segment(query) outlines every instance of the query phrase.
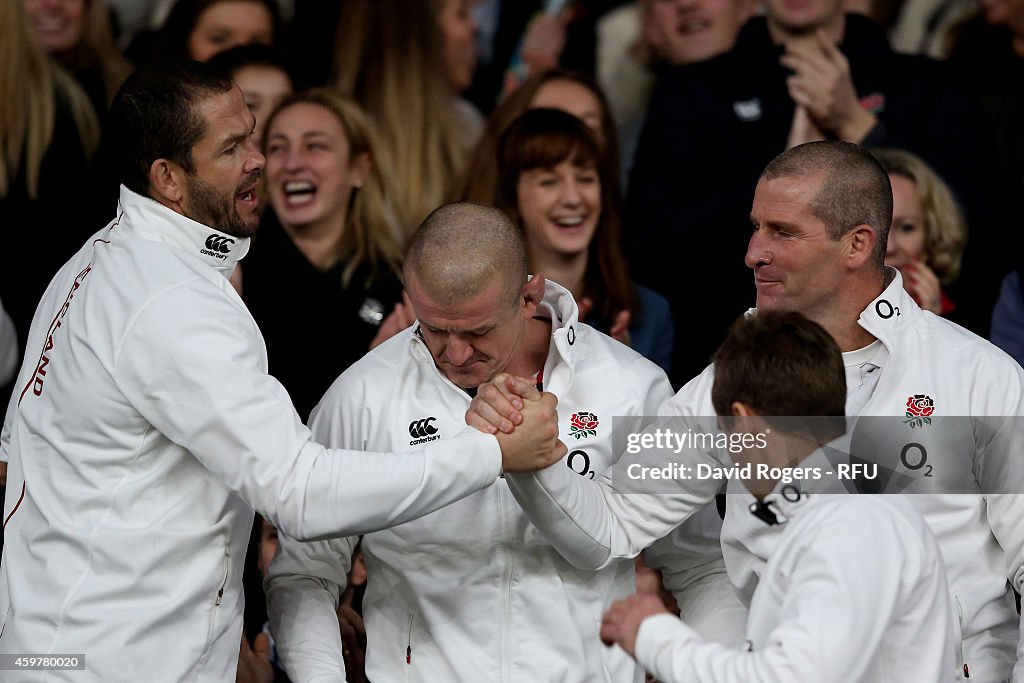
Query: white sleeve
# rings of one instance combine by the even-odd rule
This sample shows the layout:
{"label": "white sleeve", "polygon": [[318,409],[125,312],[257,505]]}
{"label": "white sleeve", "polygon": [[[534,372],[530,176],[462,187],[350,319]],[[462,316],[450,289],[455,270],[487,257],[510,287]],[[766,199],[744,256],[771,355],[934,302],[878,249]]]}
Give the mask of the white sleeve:
{"label": "white sleeve", "polygon": [[[279,546],[264,582],[272,634],[290,679],[295,683],[343,683],[345,679],[343,648],[336,611],[340,595],[345,589],[358,536],[303,543],[279,532]],[[358,371],[353,367],[336,380],[312,413],[309,424],[313,437],[319,442],[335,448],[363,449],[369,439],[376,431],[373,419],[374,406],[367,395],[366,385]]]}
{"label": "white sleeve", "polygon": [[[810,539],[800,543],[802,552],[789,575],[776,626],[766,637],[759,650],[743,651],[704,641],[694,630],[671,615],[652,616],[641,623],[636,642],[636,659],[662,683],[809,683],[864,680],[865,670],[878,651],[889,622],[898,618],[897,609],[901,604],[901,579],[909,575],[901,538],[887,526],[888,518],[868,513],[869,523],[820,526]],[[939,643],[917,644],[921,649],[921,676],[899,672],[909,680],[940,680],[942,671],[954,670],[948,639]],[[916,572],[927,571],[924,560],[917,558]],[[770,589],[762,582],[758,590]]]}
{"label": "white sleeve", "polygon": [[643,555],[646,565],[661,572],[664,586],[672,593],[680,610],[680,617],[704,640],[730,646],[739,646],[743,641],[748,610],[740,599],[727,574],[720,539],[723,522],[713,501],[665,537],[655,542],[644,551]]}
{"label": "white sleeve", "polygon": [[289,677],[293,683],[342,683],[346,680],[341,636],[336,609],[347,582],[347,574],[351,567],[352,555],[358,536],[311,542],[297,541],[279,532],[277,553],[268,570],[264,583],[272,635]]}
{"label": "white sleeve", "polygon": [[139,315],[116,350],[114,378],[129,402],[162,436],[187,449],[199,462],[285,534],[304,541],[363,533],[401,524],[433,511],[493,483],[501,469],[500,447],[494,437],[475,433],[430,444],[400,455],[327,449],[315,442],[295,411],[283,386],[259,365],[263,352],[255,322],[231,300],[211,300],[209,288],[186,284],[156,298]]}
{"label": "white sleeve", "polygon": [[[1006,358],[1002,367],[988,367],[982,376],[987,376],[985,382],[975,387],[983,387],[984,395],[979,401],[984,414],[973,426],[976,437],[975,472],[984,493],[988,524],[1003,551],[1007,579],[1018,593],[1024,593],[1024,513],[1024,463],[1020,456],[1024,449],[1024,372],[1016,362]],[[1024,683],[1024,620],[1019,626],[1016,662],[1012,679],[1014,683]],[[1008,418],[993,417],[1010,412]]]}
{"label": "white sleeve", "polygon": [[[539,528],[567,561],[580,569],[599,569],[618,559],[633,558],[652,542],[663,536],[713,499],[720,482],[691,479],[677,481],[655,493],[642,482],[627,479],[628,468],[634,465],[660,467],[668,461],[686,462],[691,465],[700,462],[717,468],[721,463],[710,454],[688,448],[678,454],[653,453],[649,449],[633,455],[624,452],[610,470],[596,480],[581,478],[559,463],[537,472],[522,474],[507,474],[506,479],[514,496],[533,524]],[[654,415],[658,405],[671,394],[656,379],[652,378],[644,404],[646,413]],[[660,418],[649,425],[649,430],[673,425],[673,419]],[[637,382],[638,391],[643,391],[644,383]]]}

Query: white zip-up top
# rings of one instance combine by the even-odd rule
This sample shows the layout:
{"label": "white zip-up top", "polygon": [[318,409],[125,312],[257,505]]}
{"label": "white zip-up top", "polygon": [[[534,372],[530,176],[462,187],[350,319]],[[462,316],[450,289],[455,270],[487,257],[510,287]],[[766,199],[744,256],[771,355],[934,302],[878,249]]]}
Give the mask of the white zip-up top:
{"label": "white zip-up top", "polygon": [[[920,511],[936,538],[945,562],[954,612],[962,632],[962,658],[973,680],[996,682],[1008,679],[1017,660],[1016,680],[1024,681],[1024,641],[1018,640],[1018,619],[1007,579],[1020,592],[1024,587],[1024,496],[982,493],[1007,489],[1005,484],[992,482],[992,477],[1021,482],[1024,459],[1004,459],[998,468],[985,468],[989,444],[982,433],[961,433],[954,439],[935,429],[936,424],[904,428],[906,443],[921,443],[927,452],[927,464],[913,457],[897,473],[913,482],[908,500]],[[899,272],[887,268],[889,284],[861,315],[858,323],[882,343],[886,356],[878,382],[859,415],[905,418],[909,398],[923,394],[934,403],[934,416],[1024,416],[1024,369],[995,346],[947,320],[921,310],[903,288]],[[537,473],[508,476],[522,506],[575,566],[591,568],[610,560],[634,555],[713,498],[720,481],[708,479],[679,480],[675,493],[656,495],[615,495],[615,482],[608,477],[595,486],[566,477],[555,467]],[[748,602],[778,535],[776,527],[765,527],[741,512],[753,498],[737,483],[730,483],[729,508],[721,538],[730,579]],[[662,406],[661,415],[704,417],[715,415],[711,399],[713,367],[707,369]],[[732,465],[725,452],[689,450],[678,455],[681,463],[718,467]],[[730,512],[738,502],[741,515]],[[974,492],[959,495],[942,491]]]}
{"label": "white zip-up top", "polygon": [[[959,678],[954,661],[953,619],[940,552],[926,524],[904,496],[822,495],[804,492],[797,485],[780,485],[763,502],[777,515],[779,532],[750,607],[746,631],[746,647],[737,651],[703,641],[688,625],[671,615],[658,615],[642,621],[635,644],[637,660],[663,683],[752,683],[774,681],[798,683],[899,683],[948,682]],[[730,508],[729,515],[747,515],[757,524],[768,524],[736,506]]]}
{"label": "white zip-up top", "polygon": [[[636,592],[632,561],[611,562],[600,571],[580,571],[566,562],[521,511],[503,479],[490,487],[416,521],[366,535],[362,544],[369,580],[363,603],[367,635],[367,676],[371,681],[520,682],[596,683],[642,680],[642,672],[621,650],[604,648],[598,637],[601,615],[614,599]],[[557,395],[560,433],[570,452],[556,466],[572,477],[589,480],[612,465],[616,455],[612,443],[612,417],[650,415],[672,392],[663,371],[640,355],[577,320],[577,307],[568,291],[549,281],[537,315],[552,318],[552,338],[543,374],[543,388]],[[410,330],[384,343],[350,368],[333,385],[310,418],[315,436],[332,445],[376,450],[401,447],[428,438],[443,446],[466,428],[464,418],[471,397],[440,373],[423,341]],[[280,535],[278,552],[266,579],[272,629],[290,677],[296,683],[344,681],[342,648],[334,609],[346,580],[355,538],[302,544]]]}
{"label": "white zip-up top", "polygon": [[[4,522],[5,544],[0,577],[0,653],[85,653],[85,671],[4,672],[4,681],[66,681],[94,683],[120,681],[234,681],[242,624],[242,570],[254,507],[288,533],[303,538],[359,533],[402,523],[491,484],[501,471],[500,451],[493,437],[475,434],[438,445],[402,446],[406,454],[356,454],[328,450],[312,441],[282,386],[267,374],[267,357],[259,330],[227,279],[249,242],[215,231],[122,187],[118,218],[98,233],[57,273],[41,300],[28,339],[28,354],[5,420],[2,444],[9,466]],[[315,362],[316,342],[311,339],[311,362]]]}

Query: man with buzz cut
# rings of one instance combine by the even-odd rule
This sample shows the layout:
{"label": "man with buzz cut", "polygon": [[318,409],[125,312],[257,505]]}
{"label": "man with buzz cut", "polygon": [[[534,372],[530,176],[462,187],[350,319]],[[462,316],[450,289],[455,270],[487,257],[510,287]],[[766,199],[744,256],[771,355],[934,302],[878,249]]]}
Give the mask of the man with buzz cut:
{"label": "man with buzz cut", "polygon": [[765,680],[803,682],[894,683],[898,681],[950,682],[956,678],[953,617],[940,551],[919,512],[902,496],[835,495],[845,490],[834,477],[813,478],[832,468],[823,453],[827,442],[844,434],[846,392],[845,369],[838,345],[822,327],[795,312],[765,311],[738,319],[714,356],[715,376],[711,399],[728,435],[762,435],[732,452],[735,465],[752,467],[741,481],[757,502],[750,512],[761,524],[780,524],[781,534],[768,553],[765,569],[752,601],[746,629],[747,648],[729,649],[705,641],[689,625],[667,612],[660,601],[637,595],[618,602],[604,615],[601,634],[606,642],[619,644],[664,683],[742,683]]}
{"label": "man with buzz cut", "polygon": [[[764,169],[754,194],[745,264],[753,271],[757,311],[797,311],[822,326],[841,347],[847,380],[846,415],[881,417],[900,440],[890,450],[897,454],[890,481],[899,482],[932,530],[941,549],[960,638],[956,654],[965,677],[986,682],[1024,681],[1024,654],[1012,589],[1024,590],[1024,462],[1018,457],[1002,457],[997,447],[1006,438],[1020,440],[1019,416],[1024,415],[1024,370],[1001,350],[957,325],[920,308],[904,289],[899,271],[883,266],[893,198],[887,174],[869,153],[849,142],[821,141],[796,146],[775,158]],[[716,494],[718,480],[682,480],[671,494],[616,494],[625,483],[623,477],[580,482],[564,476],[557,466],[531,473],[510,475],[506,478],[529,517],[575,566],[592,569],[636,554],[680,524]],[[780,532],[745,513],[752,497],[734,479],[730,484],[721,542],[729,577],[744,603],[750,601]],[[511,385],[520,398],[537,393],[525,380],[500,377],[480,390],[467,420],[479,426],[509,427],[519,416],[508,396]],[[713,417],[712,389],[716,366],[710,365],[660,408],[660,415],[688,418]],[[687,466],[729,467],[729,452],[689,450],[678,455]],[[986,419],[1007,429],[982,428]],[[671,580],[671,562],[659,565]]]}
{"label": "man with buzz cut", "polygon": [[[335,447],[395,450],[426,439],[442,447],[466,429],[465,416],[476,387],[504,371],[528,378],[531,385],[558,397],[559,435],[570,451],[556,466],[579,480],[593,480],[613,464],[612,417],[652,415],[672,391],[659,367],[625,346],[579,322],[577,305],[566,289],[535,274],[528,279],[525,243],[517,226],[498,209],[472,204],[451,204],[433,212],[414,235],[404,265],[405,285],[418,322],[371,352],[340,376],[314,411],[310,423],[315,437]],[[644,675],[622,651],[603,648],[598,637],[599,617],[614,599],[635,592],[633,560],[611,561],[598,571],[580,571],[568,563],[522,512],[504,478],[492,486],[417,521],[365,535],[362,547],[369,577],[363,603],[367,637],[366,674],[372,681],[500,681],[580,683],[641,681]],[[344,682],[343,653],[335,612],[357,538],[301,543],[283,534],[265,583],[273,633],[292,681]]]}

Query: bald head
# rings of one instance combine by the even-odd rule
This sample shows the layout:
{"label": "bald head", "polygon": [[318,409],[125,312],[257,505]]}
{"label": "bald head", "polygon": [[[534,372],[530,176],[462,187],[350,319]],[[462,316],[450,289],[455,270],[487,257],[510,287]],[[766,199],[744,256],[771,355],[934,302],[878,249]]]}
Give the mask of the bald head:
{"label": "bald head", "polygon": [[508,303],[516,301],[526,280],[527,270],[527,256],[522,234],[512,220],[503,212],[493,207],[471,203],[453,203],[438,208],[427,217],[413,236],[404,263],[404,272],[407,283],[411,278],[434,300],[449,305],[460,303],[474,296],[495,282],[501,282]]}
{"label": "bald head", "polygon": [[888,174],[874,157],[858,145],[842,141],[818,141],[798,145],[784,152],[771,161],[761,175],[767,180],[804,176],[821,178],[821,185],[811,205],[811,212],[824,223],[831,239],[836,241],[857,225],[868,225],[875,230],[878,239],[871,259],[878,269],[883,268],[888,233],[892,218],[893,196]]}

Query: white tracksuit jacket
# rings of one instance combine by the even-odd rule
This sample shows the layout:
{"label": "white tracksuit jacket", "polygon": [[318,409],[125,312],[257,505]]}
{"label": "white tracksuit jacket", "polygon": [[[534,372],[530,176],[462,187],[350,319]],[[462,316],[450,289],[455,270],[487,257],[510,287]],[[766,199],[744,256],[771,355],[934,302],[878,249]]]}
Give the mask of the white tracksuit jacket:
{"label": "white tracksuit jacket", "polygon": [[[705,642],[689,626],[672,615],[659,615],[642,621],[635,644],[637,659],[663,683],[945,683],[959,678],[955,663],[953,617],[940,553],[929,528],[905,496],[818,495],[780,484],[764,501],[780,519],[774,544],[750,606],[744,649],[732,649]],[[746,515],[762,526],[768,524],[736,506],[730,508],[729,515]]]}
{"label": "white tracksuit jacket", "polygon": [[[986,491],[1001,490],[990,478],[997,476],[1020,482],[1024,459],[1007,461],[1000,472],[985,469],[986,442],[971,434],[948,438],[932,426],[905,427],[905,439],[926,445],[928,467],[900,472],[915,481],[910,499],[932,529],[943,555],[955,613],[962,632],[962,660],[968,664],[972,680],[995,682],[1009,679],[1018,650],[1024,660],[1024,647],[1018,645],[1018,621],[1007,579],[1020,591],[1024,586],[1024,495],[982,495],[982,481]],[[908,398],[921,393],[932,398],[936,416],[1024,416],[1024,370],[997,347],[946,320],[921,310],[904,290],[899,273],[889,268],[889,285],[863,312],[858,323],[881,341],[889,355],[873,393],[860,415],[904,417]],[[616,495],[610,478],[591,486],[564,476],[556,467],[538,473],[510,475],[509,480],[533,522],[555,540],[565,557],[579,567],[596,567],[611,559],[634,555],[711,499],[721,482],[706,479],[681,481],[673,495]],[[729,575],[742,596],[749,600],[778,530],[760,525],[748,515],[727,514],[721,540]],[[714,416],[711,395],[713,368],[708,368],[661,407],[661,415]],[[690,451],[678,456],[693,465],[699,462],[714,467],[731,464],[722,453]],[[752,498],[745,492],[727,499],[741,511]],[[1024,661],[1015,670],[1015,682],[1024,681]],[[924,495],[949,490],[977,492],[973,494]],[[739,493],[738,484],[730,484],[730,492]]]}
{"label": "white tracksuit jacket", "polygon": [[[417,448],[402,444],[405,455],[355,454],[328,450],[312,441],[282,386],[268,374],[265,347],[258,328],[226,278],[249,245],[122,188],[118,218],[98,233],[60,270],[43,296],[28,339],[29,350],[4,425],[3,452],[9,464],[5,512],[5,544],[0,575],[0,653],[84,653],[85,672],[2,672],[3,681],[139,682],[144,681],[234,681],[242,627],[242,571],[254,507],[288,533],[307,538],[359,533],[401,523],[491,484],[501,472],[500,452],[494,437],[478,435]],[[316,340],[310,340],[310,363],[316,362]]]}
{"label": "white tracksuit jacket", "polygon": [[[602,645],[598,635],[601,616],[613,600],[636,591],[632,560],[613,562],[600,571],[582,571],[568,564],[522,513],[503,479],[490,487],[416,521],[364,536],[363,545],[369,580],[363,603],[367,635],[367,677],[375,683],[395,681],[479,682],[484,681],[583,683],[641,681],[643,675],[630,657]],[[632,350],[578,322],[576,305],[568,291],[550,281],[538,313],[553,320],[552,341],[543,373],[543,387],[558,397],[560,434],[570,453],[556,466],[571,476],[589,480],[609,467],[616,456],[612,444],[613,417],[650,415],[672,392],[663,371]],[[374,449],[407,447],[411,440],[433,439],[443,445],[466,428],[464,418],[471,398],[438,371],[426,346],[414,332],[407,330],[369,353],[336,380],[310,418],[314,435],[328,445]],[[334,609],[345,582],[355,538],[302,544],[280,535],[279,550],[266,579],[272,630],[290,676],[295,683],[344,682],[341,645]],[[596,425],[573,436],[573,415],[589,412]]]}

